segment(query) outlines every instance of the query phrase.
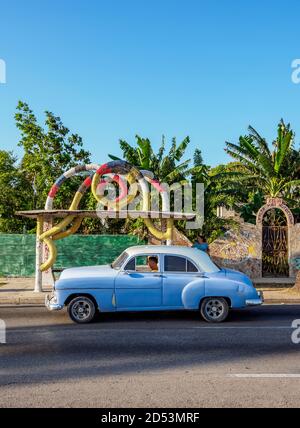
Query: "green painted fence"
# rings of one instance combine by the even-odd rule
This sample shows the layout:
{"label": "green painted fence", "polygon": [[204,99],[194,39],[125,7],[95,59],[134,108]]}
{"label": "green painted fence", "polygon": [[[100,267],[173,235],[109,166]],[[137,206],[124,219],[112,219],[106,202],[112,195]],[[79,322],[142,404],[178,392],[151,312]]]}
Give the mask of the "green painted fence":
{"label": "green painted fence", "polygon": [[[57,261],[54,268],[63,268],[75,266],[79,266],[111,263],[123,250],[130,246],[143,244],[145,243],[135,236],[119,235],[74,235],[56,242],[58,253]],[[0,234],[0,276],[34,276],[35,264],[35,235],[26,235]]]}

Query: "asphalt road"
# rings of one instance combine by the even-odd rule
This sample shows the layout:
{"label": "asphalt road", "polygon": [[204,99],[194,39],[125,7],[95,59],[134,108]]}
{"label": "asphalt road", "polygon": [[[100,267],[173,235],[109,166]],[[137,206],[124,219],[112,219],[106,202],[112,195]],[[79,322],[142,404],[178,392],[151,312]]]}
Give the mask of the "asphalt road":
{"label": "asphalt road", "polygon": [[292,305],[267,306],[232,312],[229,321],[220,325],[211,325],[201,321],[197,313],[139,313],[102,315],[97,323],[81,326],[72,323],[65,312],[49,313],[45,308],[0,308],[0,316],[7,324],[7,344],[0,344],[0,406],[7,407],[199,407],[223,406],[238,407],[276,406],[281,407],[295,406],[300,407],[300,345],[293,344],[291,337],[293,330],[291,326],[293,320],[300,318],[300,306]]}

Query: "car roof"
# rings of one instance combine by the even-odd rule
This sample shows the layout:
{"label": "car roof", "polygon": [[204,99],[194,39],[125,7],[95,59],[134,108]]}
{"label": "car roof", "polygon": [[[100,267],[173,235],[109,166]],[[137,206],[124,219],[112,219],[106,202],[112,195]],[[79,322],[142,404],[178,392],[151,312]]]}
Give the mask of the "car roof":
{"label": "car roof", "polygon": [[183,246],[167,245],[142,245],[138,246],[129,247],[126,251],[129,255],[148,254],[173,254],[191,257],[194,258],[194,256],[199,257],[200,250],[190,247]]}
{"label": "car roof", "polygon": [[220,270],[210,258],[207,253],[198,249],[190,247],[183,246],[167,245],[141,245],[137,246],[129,247],[126,252],[130,257],[138,255],[146,255],[167,254],[181,256],[190,258],[200,269],[206,272],[216,272]]}

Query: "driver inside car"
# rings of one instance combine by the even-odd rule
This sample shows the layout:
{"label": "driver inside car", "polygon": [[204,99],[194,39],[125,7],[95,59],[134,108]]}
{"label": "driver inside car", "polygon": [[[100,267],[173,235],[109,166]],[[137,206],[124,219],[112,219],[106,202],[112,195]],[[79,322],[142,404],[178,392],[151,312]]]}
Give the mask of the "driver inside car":
{"label": "driver inside car", "polygon": [[148,265],[152,272],[154,271],[158,271],[158,258],[155,256],[149,256],[148,259]]}

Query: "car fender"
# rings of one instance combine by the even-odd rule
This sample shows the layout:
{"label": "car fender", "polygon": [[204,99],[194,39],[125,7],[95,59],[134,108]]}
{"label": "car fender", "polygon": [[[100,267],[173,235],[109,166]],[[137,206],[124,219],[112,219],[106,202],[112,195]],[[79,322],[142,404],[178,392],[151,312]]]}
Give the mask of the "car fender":
{"label": "car fender", "polygon": [[217,281],[211,278],[199,279],[193,281],[186,285],[182,292],[182,301],[185,309],[193,310],[197,310],[201,301],[204,297],[210,297],[214,296],[219,297],[223,297],[229,301],[230,307],[235,308],[240,308],[245,306],[245,296],[243,290],[242,292],[243,286],[241,288],[238,283],[233,283],[233,281],[225,280],[224,279]]}
{"label": "car fender", "polygon": [[200,300],[205,296],[205,281],[206,280],[197,278],[196,280],[192,281],[186,285],[182,291],[182,301],[185,309],[193,310],[194,309],[198,309]]}

